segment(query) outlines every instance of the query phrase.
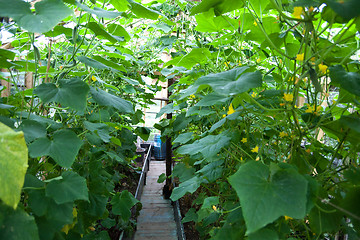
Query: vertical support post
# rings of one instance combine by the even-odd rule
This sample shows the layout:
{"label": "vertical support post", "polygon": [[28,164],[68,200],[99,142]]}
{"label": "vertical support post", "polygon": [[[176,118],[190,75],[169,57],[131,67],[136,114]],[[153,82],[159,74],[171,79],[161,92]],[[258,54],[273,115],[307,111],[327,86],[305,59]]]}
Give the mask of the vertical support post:
{"label": "vertical support post", "polygon": [[[165,199],[169,199],[172,192],[172,180],[170,177],[172,173],[172,148],[171,137],[167,136],[166,137],[166,159],[165,157],[166,163],[166,182],[163,191],[164,197]],[[172,92],[169,89],[169,88],[173,83],[174,80],[172,79],[168,79],[168,90],[167,88],[168,94],[168,100]],[[172,119],[172,113],[168,113],[167,115],[167,119]]]}

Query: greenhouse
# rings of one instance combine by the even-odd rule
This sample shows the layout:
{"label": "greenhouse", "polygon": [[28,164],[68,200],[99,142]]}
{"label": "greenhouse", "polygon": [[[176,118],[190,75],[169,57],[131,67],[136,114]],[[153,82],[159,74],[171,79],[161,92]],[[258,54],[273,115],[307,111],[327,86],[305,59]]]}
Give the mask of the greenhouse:
{"label": "greenhouse", "polygon": [[226,240],[321,240],[360,240],[360,0],[0,0],[0,240],[197,240],[203,239]]}

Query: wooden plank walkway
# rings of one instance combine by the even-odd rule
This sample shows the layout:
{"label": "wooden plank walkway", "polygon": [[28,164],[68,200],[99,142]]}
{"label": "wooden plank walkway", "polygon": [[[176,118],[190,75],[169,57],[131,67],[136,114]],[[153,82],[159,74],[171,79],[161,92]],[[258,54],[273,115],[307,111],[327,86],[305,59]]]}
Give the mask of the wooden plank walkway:
{"label": "wooden plank walkway", "polygon": [[174,217],[174,211],[170,200],[163,199],[162,191],[164,183],[159,184],[157,181],[160,174],[165,173],[165,161],[151,161],[150,166],[141,198],[141,202],[143,206],[137,219],[137,230],[135,233],[134,240],[177,240],[177,229]]}

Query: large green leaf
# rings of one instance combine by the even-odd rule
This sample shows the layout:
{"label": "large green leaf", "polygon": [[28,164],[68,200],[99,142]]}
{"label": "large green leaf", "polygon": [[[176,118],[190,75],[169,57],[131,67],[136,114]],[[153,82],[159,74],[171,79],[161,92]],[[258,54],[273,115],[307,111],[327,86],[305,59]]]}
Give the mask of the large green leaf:
{"label": "large green leaf", "polygon": [[229,137],[227,132],[224,132],[218,135],[209,135],[199,140],[196,140],[194,143],[185,145],[182,146],[177,149],[177,153],[181,154],[185,154],[194,155],[198,153],[201,153],[204,157],[205,158],[209,158],[215,155],[220,152],[221,149],[229,144],[231,137]]}
{"label": "large green leaf", "polygon": [[160,15],[162,15],[161,13],[154,10],[148,8],[132,0],[127,0],[129,3],[131,7],[131,11],[138,17],[141,18],[145,18],[155,20],[157,20]]}
{"label": "large green leaf", "polygon": [[213,8],[214,11],[217,16],[222,14],[228,12],[232,11],[236,9],[242,8],[244,5],[243,1],[223,0],[203,0],[196,6],[191,9],[191,14],[189,15],[194,15],[198,13],[206,12]]}
{"label": "large green leaf", "polygon": [[90,29],[98,36],[102,36],[111,42],[114,43],[123,41],[123,38],[121,37],[115,36],[109,33],[98,24],[95,22],[88,22],[86,25],[86,27]]}
{"label": "large green leaf", "polygon": [[30,9],[31,5],[28,3],[21,0],[0,0],[0,15],[4,17],[8,17],[12,18],[23,28],[31,32],[42,33],[50,31],[53,27],[57,25],[60,21],[68,16],[74,12],[66,6],[61,0],[43,0],[35,4],[35,14]]}
{"label": "large green leaf", "polygon": [[126,190],[125,190],[120,193],[119,192],[113,197],[111,201],[112,207],[112,212],[117,215],[121,215],[120,216],[124,221],[128,221],[130,219],[131,215],[131,208],[136,204],[139,202],[133,195]]}
{"label": "large green leaf", "polygon": [[187,193],[193,193],[200,187],[201,181],[202,181],[200,177],[196,176],[193,177],[184,182],[174,189],[170,197],[172,201],[175,201],[179,199]]}
{"label": "large green leaf", "polygon": [[110,2],[118,11],[123,12],[129,9],[129,3],[125,0],[120,0],[122,1],[116,0],[110,0]]}
{"label": "large green leaf", "polygon": [[6,206],[0,204],[0,239],[5,240],[38,240],[39,238],[38,229],[33,216],[29,216],[26,212],[20,209],[14,210]]}
{"label": "large green leaf", "polygon": [[79,61],[87,65],[96,69],[109,69],[109,67],[102,63],[93,59],[83,56],[79,56],[77,57]]}
{"label": "large green leaf", "polygon": [[86,121],[84,121],[84,124],[85,128],[96,134],[105,142],[110,142],[111,137],[109,134],[109,126],[103,123],[94,123]]}
{"label": "large green leaf", "polygon": [[38,138],[46,137],[47,131],[44,125],[37,121],[31,120],[23,120],[19,128],[19,130],[23,131],[24,133],[25,139],[27,143],[29,143]]}
{"label": "large green leaf", "polygon": [[180,56],[166,63],[165,66],[173,65],[185,67],[185,68],[190,69],[196,64],[200,64],[205,62],[209,59],[211,58],[211,54],[208,48],[195,48],[193,49],[192,49],[190,53],[189,53],[184,56]]}
{"label": "large green leaf", "polygon": [[222,32],[222,31],[227,29],[229,30],[233,30],[237,29],[238,25],[238,21],[230,18],[227,16],[220,16],[216,17],[215,18],[213,9],[210,10],[210,11],[196,15],[196,19],[197,25],[195,29],[196,30],[200,32]]}
{"label": "large green leaf", "polygon": [[241,166],[235,174],[229,177],[229,182],[235,190],[239,198],[247,228],[247,234],[252,233],[262,228],[275,220],[281,216],[289,216],[293,218],[302,218],[306,216],[307,187],[308,183],[306,179],[295,170],[291,168],[282,169],[276,166],[269,169],[269,167],[260,162],[251,161]]}
{"label": "large green leaf", "polygon": [[248,239],[251,240],[278,240],[279,238],[278,234],[273,230],[265,228],[263,229],[262,229],[249,235]]}
{"label": "large green leaf", "polygon": [[53,83],[44,83],[38,86],[33,92],[38,95],[44,103],[55,102],[59,103],[65,107],[69,107],[79,111],[84,111],[87,103],[86,101],[87,95],[89,91],[89,86],[84,82],[79,79],[60,79],[58,85],[56,85]]}
{"label": "large green leaf", "polygon": [[210,93],[204,96],[195,106],[211,106],[219,104],[223,104],[229,100],[230,98],[231,97],[227,97],[219,93],[215,92],[211,93]]}
{"label": "large green leaf", "polygon": [[340,65],[335,65],[337,66],[332,66],[329,68],[330,72],[331,83],[334,84],[339,85],[346,90],[351,93],[357,95],[355,96],[360,96],[360,74],[358,73],[352,72],[348,72]]}
{"label": "large green leaf", "polygon": [[100,56],[93,56],[93,59],[107,66],[112,69],[121,71],[126,72],[126,70],[124,66],[122,65],[120,65],[112,61],[106,59]]}
{"label": "large green leaf", "polygon": [[125,100],[117,96],[111,94],[102,90],[91,87],[90,91],[94,100],[100,105],[103,106],[113,107],[123,113],[134,113],[133,107],[131,102]]}
{"label": "large green leaf", "polygon": [[29,145],[29,152],[31,157],[35,157],[48,156],[52,157],[59,165],[66,168],[70,168],[74,161],[82,144],[82,140],[78,138],[76,134],[69,130],[61,130],[54,133],[52,140],[45,138],[39,138]]}
{"label": "large green leaf", "polygon": [[82,4],[78,2],[76,2],[76,6],[91,14],[95,14],[97,17],[102,18],[114,18],[118,17],[122,15],[122,13],[118,12],[107,11],[103,9],[96,7],[93,8],[93,9],[84,4]]}
{"label": "large green leaf", "polygon": [[86,179],[82,177],[76,173],[71,171],[66,172],[62,173],[62,179],[51,181],[46,187],[46,196],[52,198],[58,204],[62,204],[72,202],[76,200],[82,200],[89,201],[88,194],[88,190],[87,186]]}
{"label": "large green leaf", "polygon": [[347,20],[349,20],[358,16],[360,16],[360,1],[356,0],[349,0],[341,1],[331,0],[327,0],[327,2],[326,3],[338,14],[342,17]]}
{"label": "large green leaf", "polygon": [[358,145],[360,141],[360,136],[359,134],[360,130],[359,128],[360,120],[357,114],[351,114],[353,115],[343,116],[339,119],[334,121],[326,122],[322,123],[320,127],[331,137],[335,139],[344,139],[348,141],[354,145]]}
{"label": "large green leaf", "polygon": [[23,132],[16,132],[0,122],[0,187],[0,199],[6,204],[15,209],[19,203],[21,194],[21,189],[24,183],[25,174],[28,166],[28,154],[27,147],[25,141]]}
{"label": "large green leaf", "polygon": [[199,87],[203,88],[209,86],[218,94],[223,95],[233,95],[242,93],[254,88],[262,86],[262,76],[259,71],[253,72],[244,72],[250,68],[244,65],[243,67],[236,68],[228,71],[218,73],[214,73],[201,77],[192,85],[187,89],[181,92],[181,96],[180,99],[184,99],[192,94],[196,93]]}

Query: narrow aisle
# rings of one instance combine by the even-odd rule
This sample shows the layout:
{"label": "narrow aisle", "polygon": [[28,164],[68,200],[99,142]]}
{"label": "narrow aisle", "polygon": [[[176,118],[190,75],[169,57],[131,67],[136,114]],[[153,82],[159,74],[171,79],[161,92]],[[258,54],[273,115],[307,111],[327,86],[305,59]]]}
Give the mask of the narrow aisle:
{"label": "narrow aisle", "polygon": [[137,230],[135,233],[134,240],[177,240],[177,230],[174,215],[174,211],[170,200],[163,199],[162,190],[165,183],[157,183],[158,177],[160,174],[165,173],[165,161],[151,161],[149,171],[146,180],[146,184],[144,187],[141,197],[141,202],[143,207],[137,220]]}

